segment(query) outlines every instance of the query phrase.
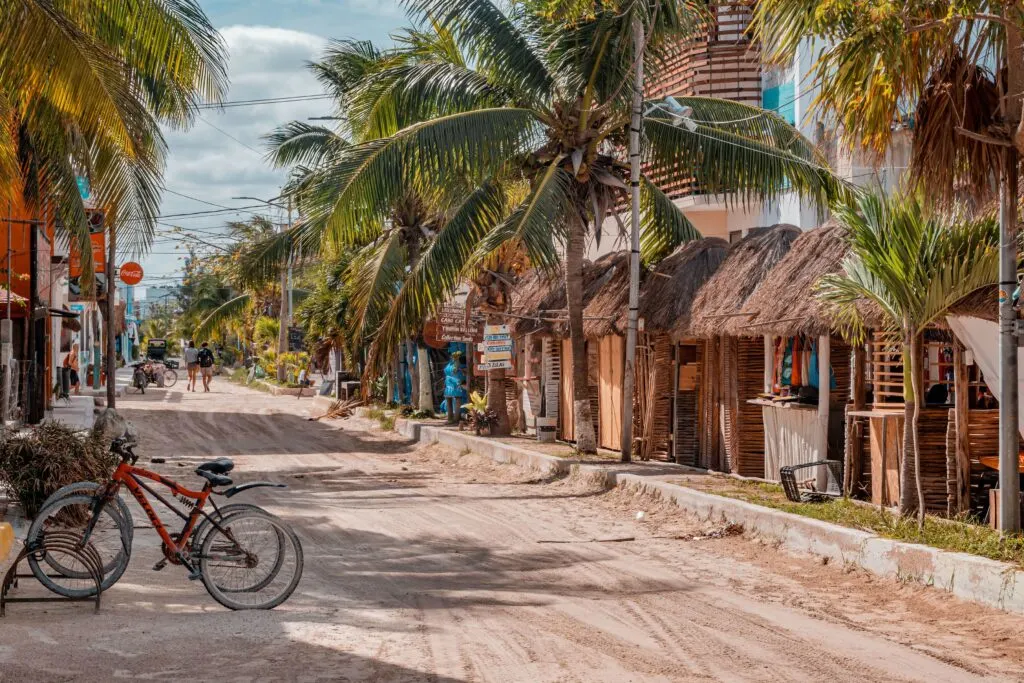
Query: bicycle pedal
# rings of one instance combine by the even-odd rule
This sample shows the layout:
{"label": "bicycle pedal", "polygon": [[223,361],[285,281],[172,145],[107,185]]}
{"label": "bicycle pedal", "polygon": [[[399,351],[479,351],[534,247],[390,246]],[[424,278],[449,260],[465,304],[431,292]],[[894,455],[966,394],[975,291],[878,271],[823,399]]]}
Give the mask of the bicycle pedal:
{"label": "bicycle pedal", "polygon": [[197,568],[192,570],[188,577],[189,581],[194,581],[198,580],[202,578],[202,571]]}
{"label": "bicycle pedal", "polygon": [[168,559],[162,559],[156,563],[153,567],[153,571],[161,571],[166,567],[168,563]]}

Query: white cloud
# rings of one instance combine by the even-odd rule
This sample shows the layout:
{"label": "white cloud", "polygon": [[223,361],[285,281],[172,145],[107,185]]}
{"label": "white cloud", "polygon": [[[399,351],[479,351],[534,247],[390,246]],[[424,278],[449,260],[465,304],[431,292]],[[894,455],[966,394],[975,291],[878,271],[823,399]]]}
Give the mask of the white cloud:
{"label": "white cloud", "polygon": [[[330,100],[308,101],[202,111],[201,117],[239,141],[238,143],[199,119],[189,131],[166,131],[170,151],[165,176],[165,184],[168,189],[224,206],[252,205],[252,201],[231,199],[236,196],[275,197],[285,178],[285,172],[273,169],[263,159],[264,143],[261,137],[286,121],[331,114]],[[318,57],[327,41],[322,37],[309,33],[273,27],[236,25],[221,30],[230,53],[229,74],[231,85],[225,100],[232,101],[294,96],[322,93],[320,86],[306,68],[306,63]],[[174,252],[175,242],[164,239],[156,242],[143,264],[151,284],[160,284],[154,279],[178,270],[182,264]],[[160,212],[165,215],[210,210],[215,207],[166,193]],[[243,219],[250,214],[241,212],[234,215],[164,221],[204,230],[217,229],[225,220]]]}

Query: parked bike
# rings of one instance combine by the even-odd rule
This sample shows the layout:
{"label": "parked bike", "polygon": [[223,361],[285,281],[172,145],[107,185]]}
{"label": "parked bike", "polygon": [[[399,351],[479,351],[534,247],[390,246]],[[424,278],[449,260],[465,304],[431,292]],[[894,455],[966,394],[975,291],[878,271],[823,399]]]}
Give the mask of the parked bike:
{"label": "parked bike", "polygon": [[[163,476],[136,466],[134,443],[127,433],[111,443],[111,449],[121,460],[109,483],[81,482],[64,487],[49,497],[30,527],[25,544],[41,549],[47,533],[74,534],[79,540],[79,548],[92,547],[100,558],[103,574],[101,591],[114,585],[127,568],[131,555],[134,527],[130,510],[118,494],[124,485],[143,508],[162,541],[163,557],[153,568],[158,571],[170,564],[184,566],[192,580],[201,580],[212,597],[228,609],[270,609],[284,602],[297,587],[303,568],[303,552],[298,538],[284,521],[255,505],[240,503],[218,506],[212,496],[230,497],[256,487],[285,487],[281,484],[260,481],[235,486],[228,476],[235,464],[224,457],[201,464],[194,472],[206,480],[201,490],[191,490]],[[80,598],[95,595],[96,585],[87,569],[72,555],[51,550],[40,550],[29,556],[29,565],[36,578],[51,591],[67,597]],[[149,502],[147,492],[185,521],[180,533],[170,533]],[[166,486],[185,511],[152,488],[145,479]]]}
{"label": "parked bike", "polygon": [[160,385],[160,378],[162,375],[163,381],[162,386],[168,388],[174,386],[177,380],[177,374],[175,370],[171,369],[163,362],[145,361],[133,364],[133,375],[132,386],[136,388],[142,393],[149,384],[155,384]]}

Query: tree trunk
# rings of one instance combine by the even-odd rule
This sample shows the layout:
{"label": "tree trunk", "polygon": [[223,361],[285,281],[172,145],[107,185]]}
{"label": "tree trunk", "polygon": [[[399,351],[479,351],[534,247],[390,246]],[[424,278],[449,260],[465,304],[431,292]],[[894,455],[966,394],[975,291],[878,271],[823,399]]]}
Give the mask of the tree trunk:
{"label": "tree trunk", "polygon": [[417,344],[417,364],[418,386],[418,396],[419,410],[425,411],[434,412],[434,406],[432,390],[432,385],[429,355],[429,351],[426,345],[421,342]]}
{"label": "tree trunk", "polygon": [[277,380],[280,382],[284,382],[286,378],[286,370],[285,365],[280,356],[288,351],[288,339],[287,296],[287,291],[286,270],[282,268],[280,277],[281,279],[281,299],[279,309],[279,328],[278,345]]}
{"label": "tree trunk", "polygon": [[108,251],[105,269],[107,287],[105,312],[106,316],[106,348],[105,352],[106,388],[106,396],[107,408],[116,409],[116,374],[115,325],[115,298],[116,288],[114,280],[114,273],[116,265],[116,231],[112,223],[108,229]]}
{"label": "tree trunk", "polygon": [[903,341],[904,383],[904,397],[905,405],[902,461],[900,467],[900,488],[899,511],[901,516],[909,516],[915,512],[917,503],[915,494],[914,469],[914,432],[915,395],[912,387],[913,381],[912,377],[913,367],[917,366],[912,362],[913,350],[913,333],[905,333]]}
{"label": "tree trunk", "polygon": [[916,485],[918,520],[919,528],[923,529],[926,511],[921,472],[921,457],[919,443],[919,421],[920,407],[923,400],[922,378],[919,366],[922,354],[922,338],[920,333],[915,333],[912,339],[911,350],[911,381],[913,394],[912,427],[911,431],[913,454],[914,476]]}
{"label": "tree trunk", "polygon": [[572,377],[573,381],[574,423],[577,449],[582,453],[593,454],[597,452],[596,436],[594,430],[590,407],[590,394],[588,378],[588,365],[583,328],[583,260],[585,247],[584,224],[579,217],[570,220],[568,241],[565,256],[565,281],[570,337],[573,358]]}

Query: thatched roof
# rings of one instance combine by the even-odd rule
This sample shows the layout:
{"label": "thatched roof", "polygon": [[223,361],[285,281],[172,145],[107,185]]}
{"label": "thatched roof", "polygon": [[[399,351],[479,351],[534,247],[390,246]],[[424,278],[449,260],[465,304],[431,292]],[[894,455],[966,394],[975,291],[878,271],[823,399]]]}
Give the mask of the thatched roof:
{"label": "thatched roof", "polygon": [[998,304],[998,288],[995,284],[978,290],[961,300],[950,309],[950,314],[975,317],[993,322],[998,322],[999,315]]}
{"label": "thatched roof", "polygon": [[756,336],[742,329],[742,318],[737,316],[741,308],[762,282],[770,271],[785,255],[801,231],[793,225],[780,224],[754,231],[730,248],[728,256],[715,273],[698,293],[692,309],[689,330],[673,329],[673,336],[678,338],[686,334],[707,338],[724,334],[730,334],[738,336]]}
{"label": "thatched roof", "polygon": [[[625,250],[606,255],[593,262],[585,262],[583,275],[584,333],[587,338],[594,339],[611,334],[623,334],[628,314],[629,254]],[[512,311],[518,318],[514,319],[514,334],[518,336],[530,333],[547,334],[563,338],[568,336],[564,282],[561,273],[548,274],[532,269],[523,275],[515,289]]]}
{"label": "thatched roof", "polygon": [[699,291],[728,256],[729,244],[720,238],[705,238],[682,245],[659,263],[654,271],[647,278],[641,295],[639,315],[644,319],[644,327],[647,332],[658,333],[667,333],[674,329],[681,335],[688,335],[692,308]]}
{"label": "thatched roof", "polygon": [[830,221],[821,227],[803,233],[793,242],[789,251],[771,270],[743,306],[740,312],[749,315],[730,321],[732,329],[743,328],[754,334],[793,336],[800,333],[816,336],[830,333],[833,326],[826,307],[817,298],[815,292],[816,286],[823,276],[841,272],[843,261],[849,250],[845,235],[845,228],[835,221]]}

